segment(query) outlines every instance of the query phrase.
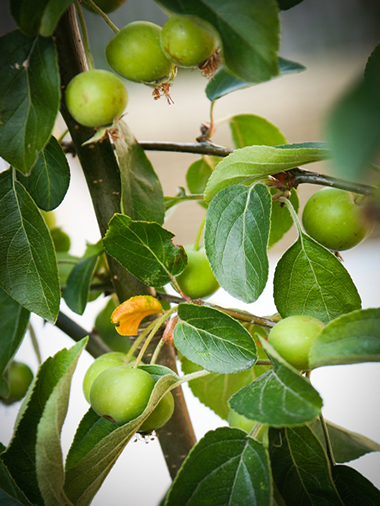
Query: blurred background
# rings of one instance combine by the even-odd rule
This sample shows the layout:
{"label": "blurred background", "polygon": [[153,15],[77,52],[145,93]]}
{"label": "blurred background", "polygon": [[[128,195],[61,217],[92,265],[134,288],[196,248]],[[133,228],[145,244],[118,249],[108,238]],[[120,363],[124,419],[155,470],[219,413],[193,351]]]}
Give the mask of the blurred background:
{"label": "blurred background", "polygon": [[[281,13],[282,32],[280,56],[303,64],[308,69],[301,73],[283,77],[221,98],[214,107],[214,118],[218,126],[212,141],[218,144],[232,146],[227,118],[237,114],[250,113],[265,117],[282,131],[289,143],[324,140],[324,128],[330,108],[363,72],[367,58],[380,39],[380,3],[376,0],[305,0],[294,8]],[[194,142],[200,131],[200,125],[209,120],[210,103],[203,92],[207,82],[198,71],[180,70],[170,92],[175,103],[169,107],[165,99],[154,101],[149,87],[126,81],[129,97],[125,119],[139,141],[148,140],[183,142]],[[380,363],[320,368],[312,373],[312,382],[324,399],[324,415],[328,420],[369,437],[380,443],[380,410],[379,405]],[[138,440],[126,448],[93,502],[99,506],[105,504],[155,506],[171,484],[158,442]],[[72,255],[83,255],[86,244],[98,242],[100,236],[83,176],[75,158],[70,158],[72,177],[68,193],[60,207],[56,210],[57,222],[72,238]],[[357,247],[343,254],[344,263],[358,288],[364,307],[380,307],[379,232],[377,228],[369,239]],[[149,157],[162,182],[166,197],[175,195],[179,186],[184,186],[187,167],[197,159],[197,155],[149,152]],[[193,243],[205,210],[196,203],[186,203],[176,207],[169,214],[164,226],[174,233],[176,244]],[[85,351],[74,377],[69,411],[62,435],[64,452],[69,448],[76,427],[88,407],[82,393],[82,377],[93,360]],[[119,28],[132,21],[142,19],[162,25],[168,16],[151,0],[127,0],[126,4],[109,16]],[[114,34],[96,14],[84,11],[97,68],[108,68],[103,49]],[[56,328],[35,317],[32,322],[39,341],[43,360],[63,347],[71,347],[73,342]],[[272,284],[270,278],[266,289],[257,302],[247,305],[233,299],[221,289],[210,300],[224,306],[244,308],[257,315],[267,315],[275,312],[272,294]],[[185,385],[185,393],[197,437],[202,437],[204,433],[226,423],[196,400]],[[350,464],[380,487],[380,454],[369,454]],[[0,442],[9,443],[19,404],[10,407],[0,406]],[[104,307],[105,301],[101,298],[89,304],[83,317],[73,314],[62,302],[62,310],[88,330],[92,328],[96,314]],[[270,252],[271,278],[278,259],[295,238],[295,231],[290,231]],[[25,361],[35,372],[38,364],[28,335],[17,355],[17,359]],[[5,0],[0,0],[0,35],[14,28]],[[299,190],[301,206],[318,187],[302,184]],[[333,170],[327,161],[307,167],[312,170],[333,174]],[[58,128],[63,132],[64,126],[59,121]]]}

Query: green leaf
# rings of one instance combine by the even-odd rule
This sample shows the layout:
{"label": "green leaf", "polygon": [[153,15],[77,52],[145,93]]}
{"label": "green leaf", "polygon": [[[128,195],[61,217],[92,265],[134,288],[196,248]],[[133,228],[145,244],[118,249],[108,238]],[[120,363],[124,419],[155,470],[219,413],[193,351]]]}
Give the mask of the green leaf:
{"label": "green leaf", "polygon": [[24,173],[28,173],[35,164],[40,151],[44,148],[50,138],[59,108],[60,96],[60,83],[56,51],[53,39],[40,37],[29,38],[17,30],[0,37],[0,156],[17,169]]}
{"label": "green leaf", "polygon": [[91,251],[90,256],[86,256],[77,263],[71,271],[67,279],[66,286],[63,292],[63,297],[66,303],[71,310],[78,314],[83,314],[87,304],[89,293],[90,283],[100,255],[103,253],[103,249],[102,244],[98,244],[95,250]]}
{"label": "green leaf", "polygon": [[178,306],[178,314],[179,320],[174,330],[174,342],[176,347],[185,357],[209,371],[221,373],[232,373],[246,370],[253,366],[257,359],[257,353],[256,346],[250,334],[239,322],[228,315],[218,310],[205,306],[183,303]]}
{"label": "green leaf", "polygon": [[28,35],[35,35],[39,32],[42,36],[51,36],[58,22],[60,17],[73,0],[34,0],[32,3],[27,0],[10,0],[10,10],[13,17],[22,31]]}
{"label": "green leaf", "polygon": [[301,233],[296,241],[284,254],[277,265],[274,278],[274,298],[277,309],[283,318],[294,315],[310,315],[326,323],[341,315],[361,308],[361,300],[356,288],[348,272],[335,255],[305,234]]}
{"label": "green leaf", "polygon": [[337,465],[331,469],[334,482],[344,505],[347,506],[356,506],[360,505],[371,506],[377,506],[380,502],[380,491],[367,479],[357,471],[349,466]]}
{"label": "green leaf", "polygon": [[49,506],[68,505],[63,493],[63,488],[65,477],[60,437],[62,428],[67,412],[69,400],[72,375],[74,373],[79,356],[87,344],[88,338],[84,338],[68,351],[66,349],[66,357],[56,366],[62,368],[61,372],[57,377],[57,381],[51,394],[47,400],[37,428],[37,437],[35,450],[36,468],[37,478],[40,491],[44,501],[44,505]]}
{"label": "green leaf", "polygon": [[327,137],[332,150],[333,162],[338,173],[349,179],[360,179],[368,167],[368,165],[377,152],[380,140],[380,66],[379,62],[380,44],[378,44],[368,60],[365,75],[360,81],[355,83],[347,93],[341,97],[332,109],[327,124]]}
{"label": "green leaf", "polygon": [[272,482],[268,455],[264,445],[251,438],[242,430],[222,427],[212,431],[208,432],[193,448],[184,462],[169,491],[166,501],[164,506],[191,506],[207,504],[209,506],[229,505],[244,506],[268,506],[272,504]]}
{"label": "green leaf", "polygon": [[60,281],[60,286],[65,286],[69,275],[76,263],[80,261],[80,258],[72,255],[66,252],[57,252],[58,269]]}
{"label": "green leaf", "polygon": [[121,177],[122,193],[122,207],[123,213],[135,220],[139,220],[156,222],[162,224],[164,220],[164,203],[163,192],[160,181],[144,151],[135,139],[131,131],[123,120],[117,121],[117,130],[113,138],[117,153]]}
{"label": "green leaf", "polygon": [[[209,156],[202,156],[202,158],[192,163],[189,167],[186,174],[186,183],[190,193],[195,194],[203,194],[205,190],[208,180],[216,166],[219,162],[220,158],[213,157]],[[206,203],[202,200],[198,202],[204,207],[208,207]]]}
{"label": "green leaf", "polygon": [[[3,506],[12,506],[21,504],[25,506],[31,506],[31,503],[27,500],[25,496],[18,487],[11,476],[1,460],[0,461],[0,504]],[[5,450],[6,450],[5,446],[0,443],[0,455]]]}
{"label": "green leaf", "polygon": [[109,223],[109,228],[103,241],[105,250],[120,263],[134,276],[149,286],[159,287],[170,282],[172,277],[180,274],[186,266],[186,256],[183,247],[174,246],[172,239],[175,235],[155,223],[139,221],[133,221],[127,216],[116,214]]}
{"label": "green leaf", "polygon": [[311,385],[308,379],[300,375],[298,371],[284,361],[268,342],[264,339],[260,338],[263,347],[273,363],[273,368],[260,376],[250,384],[232,396],[229,403],[232,409],[250,419],[276,427],[302,425],[315,419],[320,413],[322,405],[322,400],[318,393]]}
{"label": "green leaf", "polygon": [[68,189],[70,180],[70,169],[66,157],[63,152],[61,147],[55,137],[51,137],[49,142],[39,155],[36,163],[30,175],[26,177],[19,173],[17,174],[17,178],[27,190],[34,200],[39,208],[48,211],[55,209],[62,201]]}
{"label": "green leaf", "polygon": [[[343,463],[351,461],[371,452],[380,451],[380,445],[372,440],[360,434],[348,430],[338,426],[330,422],[326,422],[330,440],[335,460],[339,463]],[[325,447],[326,443],[320,420],[317,419],[309,425],[324,447]]]}
{"label": "green leaf", "polygon": [[302,0],[277,0],[278,3],[281,10],[287,10],[302,2]]}
{"label": "green leaf", "polygon": [[[268,370],[268,366],[255,366],[247,370],[232,374],[226,374],[212,373],[204,377],[189,381],[189,386],[194,396],[198,398],[204,405],[208,407],[224,420],[227,420],[230,409],[228,401],[231,396],[245,386],[253,381],[259,376]],[[181,368],[184,374],[188,374],[203,369],[190,361],[185,357],[181,357]]]}
{"label": "green leaf", "polygon": [[114,301],[113,297],[110,297],[106,305],[98,314],[95,320],[95,328],[101,339],[114,351],[118,351],[126,353],[130,350],[130,343],[128,337],[122,336],[116,331],[115,324],[112,323],[110,319],[113,312],[117,306]]}
{"label": "green leaf", "polygon": [[235,149],[253,145],[261,145],[274,146],[284,144],[286,143],[286,139],[277,127],[262,117],[250,114],[242,114],[231,117],[229,120],[229,124]]}
{"label": "green leaf", "polygon": [[278,490],[287,506],[334,506],[343,504],[334,485],[326,455],[320,443],[307,426],[297,428],[269,429],[269,436],[270,441],[269,450],[274,481],[277,486]]}
{"label": "green leaf", "polygon": [[141,415],[127,424],[120,426],[99,417],[91,410],[86,414],[79,427],[72,446],[69,452],[66,465],[66,473],[65,492],[69,499],[77,506],[89,504],[93,498],[124,448],[141,425],[146,420],[169,389],[173,388],[178,380],[177,376],[173,374],[167,374],[158,380],[153,390],[147,407]]}
{"label": "green leaf", "polygon": [[158,3],[173,12],[179,14],[191,14],[210,22],[218,32],[222,42],[224,62],[230,72],[239,78],[247,81],[264,82],[278,74],[278,63],[277,54],[279,43],[279,29],[278,6],[275,0],[231,0],[223,2],[216,2],[212,0],[159,0]]}
{"label": "green leaf", "polygon": [[374,309],[359,310],[342,316],[329,323],[313,343],[309,353],[310,366],[313,368],[327,365],[348,364],[367,362],[380,362],[380,308]]}
{"label": "green leaf", "polygon": [[[206,96],[210,101],[214,101],[230,93],[256,85],[263,81],[256,78],[256,76],[251,80],[247,81],[241,80],[230,73],[224,68],[223,68],[215,74],[206,87]],[[296,73],[306,70],[304,66],[298,63],[279,57],[278,60],[279,70],[279,74],[272,77],[280,77],[287,74]]]}
{"label": "green leaf", "polygon": [[0,345],[1,349],[0,360],[0,397],[8,397],[9,393],[9,387],[7,382],[3,377],[4,371],[18,349],[26,332],[30,316],[30,312],[24,308],[19,304],[0,288]]}
{"label": "green leaf", "polygon": [[208,203],[214,198],[217,193],[227,186],[235,185],[241,183],[250,183],[261,179],[265,179],[270,175],[302,165],[326,159],[330,155],[324,143],[305,143],[303,144],[284,145],[275,147],[271,146],[250,146],[236,150],[221,161],[212,174],[208,182],[205,192],[205,199]]}
{"label": "green leaf", "polygon": [[270,224],[271,202],[270,194],[266,186],[260,183],[250,187],[242,185],[236,185],[223,189],[210,204],[207,214],[205,230],[205,245],[208,258],[215,276],[221,286],[233,296],[246,302],[253,302],[259,297],[265,287],[268,276],[268,260],[267,253]]}
{"label": "green leaf", "polygon": [[58,278],[57,263],[53,243],[45,222],[33,200],[22,185],[12,177],[14,172],[10,169],[0,174],[0,228],[1,232],[0,251],[0,285],[10,296],[27,309],[34,312],[50,322],[54,322],[58,314],[60,301],[60,290]]}
{"label": "green leaf", "polygon": [[1,456],[15,482],[33,504],[64,504],[60,502],[50,502],[50,493],[54,490],[61,493],[64,477],[62,455],[59,443],[59,433],[67,409],[70,381],[80,354],[87,342],[87,337],[68,350],[64,349],[60,351],[53,357],[49,357],[41,366],[35,379],[32,390],[28,394],[22,406],[11,442],[6,451]]}
{"label": "green leaf", "polygon": [[[280,240],[285,234],[293,225],[293,221],[287,207],[282,205],[278,200],[272,200],[271,224],[268,248],[270,248]],[[298,212],[299,206],[299,201],[297,191],[293,189],[289,199],[296,213]],[[276,189],[270,189],[272,196],[276,194]]]}

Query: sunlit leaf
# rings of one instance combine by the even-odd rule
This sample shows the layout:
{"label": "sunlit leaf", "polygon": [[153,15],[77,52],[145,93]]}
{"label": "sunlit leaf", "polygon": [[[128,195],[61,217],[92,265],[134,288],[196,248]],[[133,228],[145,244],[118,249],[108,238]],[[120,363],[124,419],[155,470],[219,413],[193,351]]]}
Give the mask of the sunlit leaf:
{"label": "sunlit leaf", "polygon": [[286,143],[286,139],[277,127],[264,118],[250,114],[241,114],[233,116],[229,120],[229,124],[235,148],[242,148],[247,146],[258,145],[276,146]]}

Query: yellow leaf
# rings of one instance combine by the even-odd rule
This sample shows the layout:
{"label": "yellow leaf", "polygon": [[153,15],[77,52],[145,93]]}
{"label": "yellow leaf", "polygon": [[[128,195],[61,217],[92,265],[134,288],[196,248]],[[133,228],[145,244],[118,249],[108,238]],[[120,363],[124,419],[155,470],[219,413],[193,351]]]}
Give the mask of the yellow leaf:
{"label": "yellow leaf", "polygon": [[161,304],[156,298],[148,295],[135,296],[129,299],[117,307],[111,315],[111,322],[115,324],[118,333],[125,336],[130,336],[137,335],[139,326],[141,322],[146,316],[158,313],[162,313],[163,311]]}

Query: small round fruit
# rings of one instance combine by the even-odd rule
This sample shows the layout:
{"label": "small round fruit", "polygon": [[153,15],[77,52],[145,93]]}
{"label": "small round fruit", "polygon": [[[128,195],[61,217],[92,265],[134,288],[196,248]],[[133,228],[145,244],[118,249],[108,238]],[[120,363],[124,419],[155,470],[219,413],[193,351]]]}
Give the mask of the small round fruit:
{"label": "small round fruit", "polygon": [[211,24],[203,20],[193,16],[183,16],[177,15],[171,17],[162,28],[160,40],[162,48],[167,57],[177,65],[185,67],[195,67],[205,62],[215,50],[217,46],[217,40],[215,36],[215,31]]}
{"label": "small round fruit", "polygon": [[[127,0],[93,0],[96,5],[104,12],[108,14],[113,12],[123,5],[126,1]],[[81,6],[83,6],[88,10],[92,12],[96,12],[85,2],[82,2]]]}
{"label": "small round fruit", "polygon": [[96,377],[101,373],[107,369],[112,367],[121,366],[125,366],[130,367],[133,365],[133,361],[127,363],[125,360],[126,355],[121,352],[111,352],[102,355],[97,358],[91,365],[86,372],[83,382],[83,390],[86,400],[90,403],[90,390],[93,383]]}
{"label": "small round fruit", "polygon": [[182,291],[189,297],[193,299],[202,298],[209,296],[216,292],[219,288],[219,284],[214,275],[211,268],[206,255],[206,252],[203,246],[196,250],[195,250],[193,245],[187,245],[184,248],[188,258],[188,262],[186,267],[184,270],[176,279]]}
{"label": "small round fruit", "polygon": [[167,423],[167,422],[171,417],[173,413],[174,409],[174,399],[170,391],[162,399],[154,410],[140,427],[138,432],[147,432],[158,429]]}
{"label": "small round fruit", "polygon": [[71,241],[69,236],[59,227],[55,227],[50,230],[50,231],[56,252],[68,252],[70,249],[71,245]]}
{"label": "small round fruit", "polygon": [[137,368],[129,368],[125,366],[115,366],[107,369],[100,373],[95,379],[92,384],[90,392],[90,402],[92,407],[97,414],[115,422],[119,424],[124,424],[136,418],[143,412],[146,407],[155,384],[153,377],[145,371]]}
{"label": "small round fruit", "polygon": [[8,371],[8,378],[10,391],[8,397],[1,400],[6,404],[9,405],[13,403],[21,400],[25,396],[28,389],[34,377],[33,373],[27,364],[15,360],[11,362]]}
{"label": "small round fruit", "polygon": [[324,323],[314,317],[303,315],[296,315],[290,316],[279,321],[271,330],[268,337],[269,342],[286,361],[294,367],[301,370],[309,370],[309,351],[312,344],[324,327]]}
{"label": "small round fruit", "polygon": [[231,408],[228,414],[228,422],[231,428],[232,427],[239,428],[249,433],[252,429],[256,423],[256,421],[250,419],[240,414]]}
{"label": "small round fruit", "polygon": [[305,206],[302,217],[302,221],[306,232],[314,239],[327,248],[336,251],[341,251],[353,248],[363,240],[371,231],[373,227],[369,222],[365,220],[362,208],[354,202],[357,195],[340,189],[334,188],[323,188],[315,193],[308,201]]}
{"label": "small round fruit", "polygon": [[111,72],[103,70],[90,70],[76,75],[70,82],[66,91],[66,101],[67,107],[70,113],[77,122],[88,127],[97,127],[111,124],[115,117],[121,116],[127,104],[128,96],[127,91],[123,83],[116,75]]}
{"label": "small round fruit", "polygon": [[108,44],[106,48],[106,58],[109,64],[114,71],[123,77],[132,81],[150,83],[159,81],[170,75],[174,67],[174,65],[165,55],[160,46],[160,37],[161,27],[153,23],[145,21],[136,21],[125,26]]}

